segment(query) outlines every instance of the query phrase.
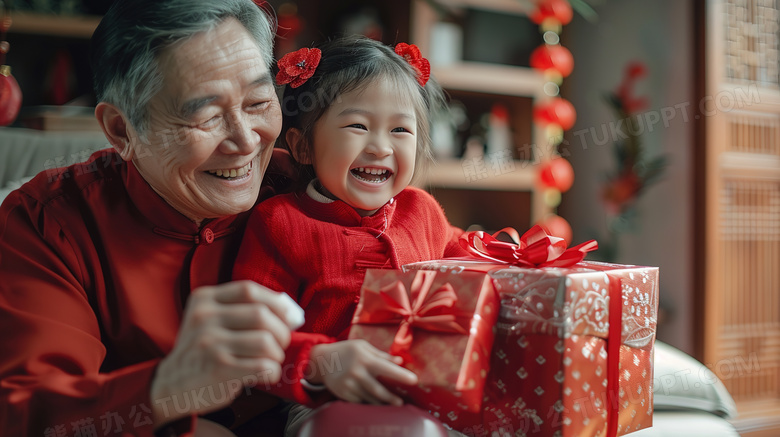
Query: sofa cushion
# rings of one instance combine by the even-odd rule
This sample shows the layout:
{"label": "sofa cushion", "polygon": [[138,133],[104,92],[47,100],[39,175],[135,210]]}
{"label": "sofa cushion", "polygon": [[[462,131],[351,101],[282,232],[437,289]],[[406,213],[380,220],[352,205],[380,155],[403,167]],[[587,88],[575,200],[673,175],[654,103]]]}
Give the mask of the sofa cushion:
{"label": "sofa cushion", "polygon": [[734,418],[737,414],[736,406],[733,399],[723,384],[715,374],[703,364],[679,350],[662,342],[656,342],[655,346],[654,373],[654,407],[655,411],[674,410],[699,410],[709,412],[727,418]]}

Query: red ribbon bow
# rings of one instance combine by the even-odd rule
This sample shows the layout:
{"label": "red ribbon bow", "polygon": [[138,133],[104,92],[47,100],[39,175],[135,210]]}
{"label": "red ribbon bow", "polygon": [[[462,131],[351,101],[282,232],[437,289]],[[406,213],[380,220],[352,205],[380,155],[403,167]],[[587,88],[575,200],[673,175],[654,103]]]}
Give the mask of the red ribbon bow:
{"label": "red ribbon bow", "polygon": [[402,57],[416,70],[418,83],[422,86],[426,84],[430,76],[430,64],[428,60],[422,56],[420,50],[416,45],[404,43],[403,42],[397,44],[394,49],[395,53]]}
{"label": "red ribbon bow", "polygon": [[431,285],[436,274],[429,271],[419,271],[414,278],[409,293],[401,281],[397,281],[376,292],[364,292],[361,304],[363,309],[354,316],[353,324],[387,324],[400,325],[389,353],[404,356],[412,344],[412,328],[416,328],[439,332],[467,334],[468,319],[453,308],[458,298],[452,287],[448,282],[432,292]]}
{"label": "red ribbon bow", "polygon": [[[505,228],[491,235],[482,231],[465,232],[460,238],[460,245],[472,255],[503,263],[528,267],[570,267],[583,260],[586,254],[598,248],[598,244],[594,239],[568,249],[564,240],[547,234],[541,226],[535,225],[519,238],[516,229],[510,228]],[[499,241],[496,237],[503,232],[510,236],[515,243]]]}
{"label": "red ribbon bow", "polygon": [[281,85],[289,83],[292,88],[297,88],[306,82],[309,78],[313,76],[318,65],[321,59],[321,50],[317,48],[302,48],[298,50],[287,54],[281,58],[278,62],[279,71],[276,76],[277,83]]}

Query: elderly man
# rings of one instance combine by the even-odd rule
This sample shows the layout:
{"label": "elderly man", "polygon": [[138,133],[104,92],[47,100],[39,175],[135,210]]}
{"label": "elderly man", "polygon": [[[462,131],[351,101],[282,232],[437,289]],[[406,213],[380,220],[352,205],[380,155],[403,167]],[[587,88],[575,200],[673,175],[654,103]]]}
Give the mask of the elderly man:
{"label": "elderly man", "polygon": [[[266,16],[251,0],[118,0],[93,35],[93,66],[98,102],[95,114],[114,150],[96,153],[87,162],[64,168],[53,183],[42,174],[7,197],[0,210],[0,436],[146,435],[176,426],[189,433],[198,426],[196,416],[224,409],[251,386],[277,383],[291,331],[303,321],[299,308],[280,295],[248,282],[226,283],[248,210],[256,203],[281,125],[281,113],[270,70],[273,32]],[[264,395],[247,396],[259,404]]]}

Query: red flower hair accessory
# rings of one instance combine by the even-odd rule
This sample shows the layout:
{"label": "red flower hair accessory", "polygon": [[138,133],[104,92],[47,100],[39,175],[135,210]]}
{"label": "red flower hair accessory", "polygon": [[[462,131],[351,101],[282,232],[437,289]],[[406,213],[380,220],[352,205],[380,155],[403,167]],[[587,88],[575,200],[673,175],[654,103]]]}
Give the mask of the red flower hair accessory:
{"label": "red flower hair accessory", "polygon": [[302,48],[294,52],[289,53],[284,56],[278,61],[279,71],[276,76],[276,80],[278,84],[289,84],[293,88],[297,88],[306,82],[314,73],[321,59],[321,50],[317,48]]}
{"label": "red flower hair accessory", "polygon": [[426,84],[430,76],[430,63],[426,58],[422,57],[419,49],[415,44],[399,43],[394,48],[395,53],[402,57],[416,70],[418,83],[422,86]]}

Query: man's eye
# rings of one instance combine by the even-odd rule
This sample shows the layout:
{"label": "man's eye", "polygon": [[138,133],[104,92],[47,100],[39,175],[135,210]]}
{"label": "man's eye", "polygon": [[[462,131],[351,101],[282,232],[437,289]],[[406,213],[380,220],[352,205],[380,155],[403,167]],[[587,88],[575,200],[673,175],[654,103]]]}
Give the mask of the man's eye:
{"label": "man's eye", "polygon": [[203,128],[211,128],[217,126],[221,118],[220,116],[214,116],[206,121],[198,124],[198,127]]}
{"label": "man's eye", "polygon": [[252,104],[251,103],[250,108],[261,109],[265,107],[269,104],[270,101],[266,100],[262,101],[260,101]]}

